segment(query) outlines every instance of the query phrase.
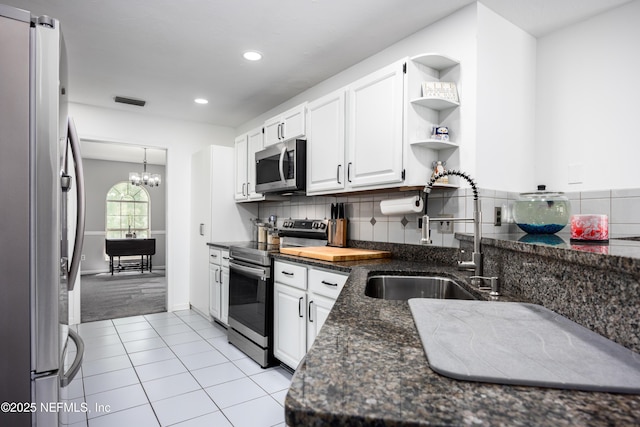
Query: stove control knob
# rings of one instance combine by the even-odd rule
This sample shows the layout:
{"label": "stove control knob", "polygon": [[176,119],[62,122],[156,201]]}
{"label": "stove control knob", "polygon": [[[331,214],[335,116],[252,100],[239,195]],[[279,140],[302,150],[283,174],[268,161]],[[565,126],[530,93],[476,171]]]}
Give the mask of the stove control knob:
{"label": "stove control knob", "polygon": [[320,229],[324,230],[326,228],[326,224],[324,223],[320,223]]}

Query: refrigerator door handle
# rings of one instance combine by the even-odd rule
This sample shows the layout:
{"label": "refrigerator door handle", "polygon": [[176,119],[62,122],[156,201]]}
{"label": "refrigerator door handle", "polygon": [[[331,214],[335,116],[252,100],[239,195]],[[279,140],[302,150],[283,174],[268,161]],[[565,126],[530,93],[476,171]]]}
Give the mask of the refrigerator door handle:
{"label": "refrigerator door handle", "polygon": [[73,118],[68,117],[68,136],[72,153],[76,178],[77,211],[74,250],[69,268],[68,281],[68,290],[72,292],[79,271],[85,228],[86,205],[85,200],[85,187],[82,161],[79,140]]}
{"label": "refrigerator door handle", "polygon": [[84,353],[84,343],[80,336],[73,330],[69,328],[69,336],[74,342],[77,348],[77,352],[74,360],[72,364],[69,368],[60,378],[60,386],[64,387],[68,386],[75,376],[80,369]]}

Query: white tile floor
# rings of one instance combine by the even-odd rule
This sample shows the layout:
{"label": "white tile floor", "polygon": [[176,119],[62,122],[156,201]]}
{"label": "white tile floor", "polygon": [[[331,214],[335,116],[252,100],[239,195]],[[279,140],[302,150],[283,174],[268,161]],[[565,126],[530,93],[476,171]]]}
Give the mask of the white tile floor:
{"label": "white tile floor", "polygon": [[227,342],[225,329],[208,321],[194,311],[171,312],[80,324],[76,329],[86,344],[82,369],[69,387],[69,398],[79,406],[86,402],[89,412],[76,411],[70,414],[69,424],[73,426],[96,427],[196,426],[237,427],[284,426],[284,401],[291,379],[291,374],[279,367],[264,369]]}

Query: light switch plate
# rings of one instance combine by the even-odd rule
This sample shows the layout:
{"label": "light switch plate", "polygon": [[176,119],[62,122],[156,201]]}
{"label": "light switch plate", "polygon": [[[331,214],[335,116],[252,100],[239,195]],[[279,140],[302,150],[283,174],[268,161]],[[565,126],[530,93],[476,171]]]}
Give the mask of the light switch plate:
{"label": "light switch plate", "polygon": [[583,183],[584,179],[584,165],[581,163],[568,164],[568,184],[578,184]]}

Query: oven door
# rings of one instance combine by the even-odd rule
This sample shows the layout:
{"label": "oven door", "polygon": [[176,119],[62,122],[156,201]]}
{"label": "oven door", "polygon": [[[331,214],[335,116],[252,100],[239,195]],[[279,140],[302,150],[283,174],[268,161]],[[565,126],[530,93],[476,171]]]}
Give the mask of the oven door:
{"label": "oven door", "polygon": [[270,266],[261,266],[232,259],[229,263],[230,272],[229,285],[229,326],[263,348],[268,348],[271,329],[269,321],[272,317],[272,304],[271,271]]}

